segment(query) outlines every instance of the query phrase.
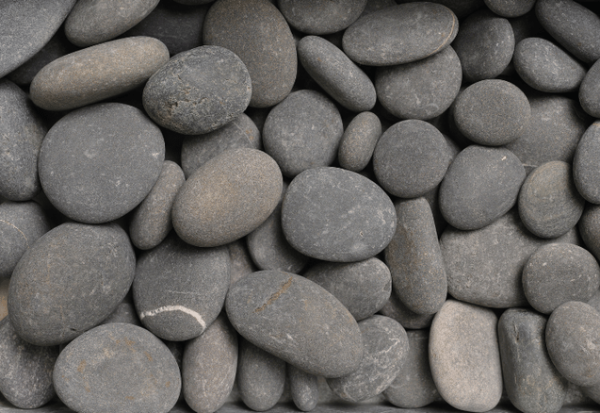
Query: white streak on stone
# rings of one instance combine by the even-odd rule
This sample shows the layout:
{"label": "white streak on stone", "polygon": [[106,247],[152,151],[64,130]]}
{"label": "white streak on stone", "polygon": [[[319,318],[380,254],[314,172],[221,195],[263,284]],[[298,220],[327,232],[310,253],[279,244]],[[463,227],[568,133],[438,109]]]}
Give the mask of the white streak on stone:
{"label": "white streak on stone", "polygon": [[201,325],[202,329],[205,329],[206,324],[201,315],[198,313],[190,309],[180,305],[171,305],[165,306],[152,310],[143,312],[140,315],[140,321],[146,317],[150,317],[165,312],[176,311],[180,311],[190,315],[195,318],[197,322]]}

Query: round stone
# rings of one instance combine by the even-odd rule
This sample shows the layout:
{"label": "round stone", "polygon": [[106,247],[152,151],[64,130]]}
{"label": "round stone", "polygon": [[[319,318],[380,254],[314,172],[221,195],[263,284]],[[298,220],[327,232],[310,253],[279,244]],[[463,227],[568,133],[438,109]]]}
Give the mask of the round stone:
{"label": "round stone", "polygon": [[371,112],[364,112],[355,116],[346,128],[341,139],[338,151],[338,161],[341,167],[354,172],[358,172],[364,169],[370,161],[378,140],[382,133],[382,125],[377,115]]}
{"label": "round stone", "polygon": [[490,10],[499,15],[503,17],[512,18],[518,17],[523,15],[527,13],[533,9],[536,0],[484,0],[485,4]]}
{"label": "round stone", "polygon": [[289,24],[294,28],[304,33],[316,35],[328,34],[338,32],[345,29],[358,19],[366,6],[368,0],[352,0],[341,2],[334,2],[327,0],[306,0],[302,2],[297,2],[293,0],[279,0],[278,3],[279,8]]}
{"label": "round stone", "polygon": [[39,157],[39,175],[44,192],[54,207],[71,219],[86,223],[106,223],[122,217],[141,203],[151,190],[160,175],[165,155],[165,143],[159,128],[138,109],[121,103],[105,103],[86,107],[72,112],[60,119],[50,130],[43,141]]}
{"label": "round stone", "polygon": [[597,96],[600,91],[598,84],[600,81],[600,64],[594,63],[584,75],[579,91],[579,102],[586,113],[596,118],[600,117],[600,100]]}
{"label": "round stone", "polygon": [[596,204],[600,204],[600,165],[598,161],[600,154],[600,122],[596,121],[587,129],[581,138],[576,149],[573,160],[573,175],[575,186],[583,198],[587,201]]}
{"label": "round stone", "polygon": [[307,373],[291,365],[287,365],[287,379],[290,386],[290,391],[292,399],[297,408],[302,411],[309,412],[315,409],[319,400],[319,385],[317,376]]}

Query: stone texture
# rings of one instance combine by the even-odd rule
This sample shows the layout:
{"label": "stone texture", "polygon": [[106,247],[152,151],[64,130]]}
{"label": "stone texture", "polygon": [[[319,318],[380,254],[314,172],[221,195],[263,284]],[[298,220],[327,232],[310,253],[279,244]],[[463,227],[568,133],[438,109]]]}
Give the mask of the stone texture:
{"label": "stone texture", "polygon": [[290,386],[290,391],[292,399],[296,407],[302,411],[308,412],[315,409],[319,400],[319,389],[317,376],[305,372],[291,365],[287,365],[287,380]]}
{"label": "stone texture", "polygon": [[573,159],[573,177],[576,188],[585,200],[594,204],[600,204],[600,166],[597,161],[600,151],[600,122],[596,121],[586,130],[578,144]]}
{"label": "stone texture", "polygon": [[579,232],[584,243],[587,248],[596,258],[598,260],[600,256],[600,206],[591,204],[587,204],[582,215],[578,225]]}
{"label": "stone texture", "polygon": [[503,17],[509,18],[513,18],[518,17],[524,15],[533,9],[536,0],[484,0],[485,4],[490,10],[499,15]]}
{"label": "stone texture", "polygon": [[126,297],[107,318],[103,320],[101,324],[117,323],[127,323],[139,326],[142,326],[137,314],[135,307],[133,303],[128,301]]}
{"label": "stone texture", "polygon": [[597,96],[600,91],[598,84],[600,80],[600,64],[594,63],[585,74],[581,83],[579,90],[579,102],[586,113],[596,118],[600,117],[600,100]]}
{"label": "stone texture", "polygon": [[257,270],[251,258],[246,245],[246,240],[242,238],[242,239],[226,244],[230,255],[231,265],[231,286],[241,278]]}
{"label": "stone texture", "polygon": [[289,24],[294,28],[304,33],[316,35],[328,34],[338,32],[345,29],[357,20],[365,8],[368,0],[351,0],[343,2],[334,2],[326,0],[306,0],[302,2],[297,2],[293,0],[279,0],[278,3],[279,8]]}
{"label": "stone texture", "polygon": [[338,161],[341,167],[354,172],[358,172],[364,169],[369,163],[372,157],[376,144],[382,133],[382,125],[377,115],[371,112],[362,112],[354,117],[347,126],[340,141],[338,152]]}
{"label": "stone texture", "polygon": [[424,315],[415,313],[409,310],[399,299],[396,294],[391,294],[391,295],[387,303],[381,308],[380,313],[397,321],[406,329],[424,329],[429,327],[434,317],[434,314],[428,314]]}

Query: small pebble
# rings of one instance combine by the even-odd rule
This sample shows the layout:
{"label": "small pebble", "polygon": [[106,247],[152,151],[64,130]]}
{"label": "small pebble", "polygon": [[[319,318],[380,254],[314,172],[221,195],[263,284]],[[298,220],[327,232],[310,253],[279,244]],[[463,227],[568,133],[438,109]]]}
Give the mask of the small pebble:
{"label": "small pebble", "polygon": [[127,302],[127,296],[117,307],[101,324],[118,323],[127,323],[132,324],[138,326],[142,326],[133,303],[128,301]]}
{"label": "small pebble", "polygon": [[591,204],[587,204],[578,224],[579,233],[587,249],[595,256],[597,260],[600,259],[600,206]]}
{"label": "small pebble", "polygon": [[527,13],[533,9],[536,0],[484,0],[485,4],[490,10],[499,15],[505,17],[509,18],[513,18],[521,16]]}
{"label": "small pebble", "polygon": [[585,200],[594,204],[600,204],[600,166],[597,161],[600,154],[600,122],[596,121],[587,129],[581,138],[575,151],[573,162],[573,177],[576,188]]}
{"label": "small pebble", "polygon": [[327,0],[306,0],[302,2],[297,2],[293,0],[280,0],[276,3],[289,24],[294,28],[304,33],[316,35],[320,35],[338,32],[345,29],[357,20],[365,8],[368,0],[349,0],[342,2],[334,2]]}
{"label": "small pebble", "polygon": [[341,139],[338,150],[338,162],[342,168],[355,172],[362,171],[370,162],[378,140],[382,133],[382,125],[377,115],[371,112],[362,112],[354,117],[345,130]]}
{"label": "small pebble", "polygon": [[600,80],[600,64],[594,63],[589,69],[583,78],[579,91],[579,102],[586,113],[596,118],[600,117],[600,100],[597,96],[600,90],[597,85]]}
{"label": "small pebble", "polygon": [[246,240],[243,238],[227,244],[231,262],[231,286],[241,278],[257,270],[247,249]]}
{"label": "small pebble", "polygon": [[396,294],[391,294],[387,303],[381,308],[380,313],[399,322],[405,329],[424,329],[429,328],[434,317],[434,314],[418,314],[411,311],[400,301]]}
{"label": "small pebble", "polygon": [[305,372],[291,365],[287,365],[287,377],[290,387],[291,397],[296,407],[302,411],[308,412],[314,410],[317,406],[319,399],[319,388],[317,376]]}

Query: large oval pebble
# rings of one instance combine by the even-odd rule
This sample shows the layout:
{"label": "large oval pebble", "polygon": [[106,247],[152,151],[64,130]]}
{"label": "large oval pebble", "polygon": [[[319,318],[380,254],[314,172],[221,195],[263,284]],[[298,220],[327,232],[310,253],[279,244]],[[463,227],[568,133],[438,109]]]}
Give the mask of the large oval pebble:
{"label": "large oval pebble", "polygon": [[575,152],[573,160],[573,177],[576,188],[585,200],[594,204],[600,204],[600,165],[597,160],[600,155],[600,122],[597,121],[590,125],[581,138]]}
{"label": "large oval pebble", "polygon": [[290,25],[303,33],[320,35],[338,32],[346,28],[359,18],[366,6],[368,0],[351,0],[343,2],[333,2],[329,0],[306,0],[302,2],[298,2],[293,0],[279,0],[278,5],[282,13]]}

